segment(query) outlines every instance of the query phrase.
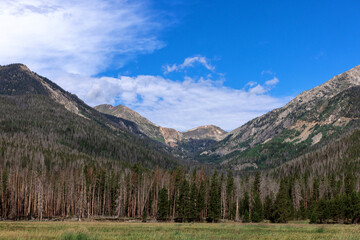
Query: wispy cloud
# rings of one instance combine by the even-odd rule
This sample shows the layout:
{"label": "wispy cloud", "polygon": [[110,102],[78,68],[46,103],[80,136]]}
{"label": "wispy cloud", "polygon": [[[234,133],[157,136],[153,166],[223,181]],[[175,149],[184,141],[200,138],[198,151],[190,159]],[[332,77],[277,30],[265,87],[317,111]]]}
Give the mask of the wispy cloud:
{"label": "wispy cloud", "polygon": [[0,6],[0,64],[7,64],[13,62],[21,62],[40,72],[62,71],[76,74],[80,73],[86,76],[96,74],[108,67],[116,56],[115,66],[120,67],[127,61],[138,54],[148,53],[165,46],[157,37],[158,32],[164,26],[155,20],[154,13],[149,10],[145,1],[133,1],[119,0],[115,1],[91,0],[2,0]]}
{"label": "wispy cloud", "polygon": [[[235,89],[226,87],[219,82],[206,79],[196,81],[188,77],[182,81],[175,81],[159,76],[140,75],[133,77],[122,76],[118,78],[92,78],[78,79],[81,91],[77,90],[79,96],[87,102],[92,105],[107,103],[111,104],[120,103],[124,104],[148,118],[155,123],[163,126],[175,128],[179,130],[185,130],[202,125],[215,124],[227,130],[231,130],[258,116],[283,105],[290,99],[286,98],[278,98],[268,95],[265,87],[258,84],[253,85],[246,89]],[[66,84],[67,80],[64,75],[61,79]],[[69,91],[76,91],[75,86],[74,88]],[[74,78],[74,76],[69,76],[69,78]]]}
{"label": "wispy cloud", "polygon": [[279,83],[279,79],[276,77],[274,77],[274,78],[265,82],[265,84],[269,86],[273,86]]}
{"label": "wispy cloud", "polygon": [[164,75],[165,74],[176,71],[181,71],[185,69],[185,68],[194,67],[194,65],[198,63],[210,71],[214,71],[215,69],[215,67],[209,63],[209,61],[206,57],[202,56],[193,56],[195,57],[190,57],[186,58],[182,64],[178,64],[166,65],[163,66],[164,71]]}
{"label": "wispy cloud", "polygon": [[[201,55],[186,58],[183,63],[164,66],[164,73],[184,71],[188,68],[200,66],[209,72],[197,81],[187,77],[182,80],[165,78],[161,76],[146,76],[142,75],[131,77],[122,76],[118,78],[100,77],[91,77],[110,67],[120,67],[139,54],[149,53],[163,47],[164,43],[157,38],[158,34],[164,27],[164,21],[159,22],[159,17],[147,5],[147,1],[137,0],[132,1],[122,0],[0,0],[0,65],[15,62],[25,63],[33,70],[48,77],[67,90],[76,94],[87,103],[93,106],[104,103],[124,103],[157,124],[184,130],[207,124],[216,124],[227,130],[235,128],[249,120],[285,103],[288,99],[272,97],[268,92],[278,81],[276,77],[262,85],[254,82],[241,89],[232,89],[223,85],[224,75],[215,72],[215,68],[207,58]],[[219,78],[217,82],[212,79]]]}

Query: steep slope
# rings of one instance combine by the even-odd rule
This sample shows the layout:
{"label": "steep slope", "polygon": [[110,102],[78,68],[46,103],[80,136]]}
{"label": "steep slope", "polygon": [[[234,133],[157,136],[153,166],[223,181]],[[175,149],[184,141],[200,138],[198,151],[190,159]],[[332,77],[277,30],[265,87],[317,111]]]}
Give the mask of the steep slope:
{"label": "steep slope", "polygon": [[[9,155],[5,161],[14,161],[19,158],[25,158],[31,161],[37,161],[36,154],[48,154],[47,158],[50,162],[62,156],[61,161],[77,161],[83,159],[102,159],[102,161],[113,161],[125,164],[140,163],[148,167],[160,166],[165,167],[174,167],[178,165],[178,161],[168,154],[165,148],[160,144],[151,140],[139,131],[136,124],[130,121],[100,113],[87,105],[75,96],[65,91],[51,81],[32,72],[25,66],[19,64],[0,66],[0,141],[5,152],[20,152],[17,154]],[[31,149],[32,154],[20,149],[25,147]]]}
{"label": "steep slope", "polygon": [[160,131],[158,126],[147,119],[141,116],[141,115],[127,107],[122,105],[119,105],[115,107],[111,105],[107,104],[102,104],[104,105],[99,105],[95,107],[94,108],[100,112],[131,121],[137,124],[139,130],[147,136],[155,140],[162,142],[164,142],[164,138]]}
{"label": "steep slope", "polygon": [[[192,129],[184,132],[180,132],[176,130],[171,128],[167,128],[159,126],[153,123],[136,112],[123,105],[114,106],[106,104],[93,107],[97,110],[104,113],[129,120],[135,122],[138,126],[139,130],[144,134],[153,139],[164,143],[172,147],[177,147],[185,151],[189,150],[191,152],[199,150],[196,146],[200,146],[204,145],[208,146],[220,140],[225,136],[227,132],[216,126],[212,125],[203,126]],[[189,141],[196,145],[193,147],[189,148]]]}
{"label": "steep slope", "polygon": [[[283,107],[272,111],[251,121],[229,133],[227,137],[208,150],[203,152],[199,159],[212,158],[213,161],[221,162],[225,164],[231,163],[236,169],[241,170],[254,167],[266,168],[270,165],[277,164],[288,160],[301,152],[305,152],[314,145],[320,144],[331,136],[342,131],[341,129],[347,127],[352,121],[357,119],[356,115],[351,118],[345,116],[342,105],[350,98],[356,97],[356,93],[351,91],[347,92],[345,91],[354,86],[360,85],[360,65],[350,70],[331,79],[325,83],[308,91],[303,92]],[[345,95],[334,97],[343,92]],[[352,105],[349,99],[348,106]]]}

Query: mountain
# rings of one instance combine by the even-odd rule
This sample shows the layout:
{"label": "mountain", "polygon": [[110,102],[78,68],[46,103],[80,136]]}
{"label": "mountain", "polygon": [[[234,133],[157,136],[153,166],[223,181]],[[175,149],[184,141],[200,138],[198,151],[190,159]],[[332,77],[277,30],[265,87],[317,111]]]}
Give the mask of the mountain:
{"label": "mountain", "polygon": [[49,165],[58,166],[65,163],[82,161],[102,163],[107,162],[118,165],[126,165],[138,163],[150,168],[160,166],[165,168],[179,166],[179,161],[171,155],[164,145],[152,140],[140,132],[136,124],[128,120],[100,113],[87,105],[76,96],[65,91],[49,80],[36,74],[20,63],[0,67],[0,148],[3,154],[12,152],[15,154],[8,154],[5,160],[9,162],[25,161],[29,162],[48,161]]}
{"label": "mountain", "polygon": [[358,95],[356,86],[360,85],[360,65],[350,70],[334,77],[323,84],[308,91],[303,92],[283,107],[272,111],[250,121],[244,125],[232,131],[221,141],[212,146],[197,157],[204,160],[204,159],[230,166],[237,170],[241,170],[255,168],[266,168],[280,164],[322,145],[351,128],[357,122],[359,117],[358,110],[354,102],[358,102]]}
{"label": "mountain", "polygon": [[97,111],[110,115],[131,121],[137,124],[139,130],[147,136],[155,140],[162,142],[164,142],[164,138],[159,129],[159,126],[156,125],[136,112],[125,106],[121,105],[114,107],[112,105],[106,104],[102,104],[104,105],[99,105],[95,107],[94,107]]}
{"label": "mountain", "polygon": [[[153,139],[166,144],[172,147],[178,147],[182,150],[186,151],[185,149],[189,150],[189,142],[194,145],[204,148],[205,144],[207,146],[212,144],[224,138],[227,132],[218,127],[213,125],[201,126],[184,132],[180,132],[174,129],[162,127],[153,123],[136,112],[123,105],[114,106],[106,104],[93,107],[97,110],[103,113],[122,118],[136,123],[140,131],[147,136]],[[193,147],[192,152],[196,150],[197,152],[197,147]]]}

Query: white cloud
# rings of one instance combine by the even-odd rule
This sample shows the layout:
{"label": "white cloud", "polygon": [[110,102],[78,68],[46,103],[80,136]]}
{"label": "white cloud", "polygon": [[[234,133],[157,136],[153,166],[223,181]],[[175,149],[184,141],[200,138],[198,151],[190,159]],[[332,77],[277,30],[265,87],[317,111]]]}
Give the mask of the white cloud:
{"label": "white cloud", "polygon": [[268,91],[270,91],[259,84],[256,85],[256,86],[249,89],[249,93],[254,94],[263,94],[267,92]]}
{"label": "white cloud", "polygon": [[198,56],[186,58],[183,63],[164,66],[165,73],[184,70],[199,64],[211,72],[206,79],[201,77],[198,81],[188,78],[182,81],[174,81],[158,76],[144,76],[111,78],[107,77],[96,78],[92,77],[112,65],[121,66],[138,54],[149,53],[164,46],[165,44],[157,39],[158,32],[165,26],[154,19],[158,19],[143,0],[106,0],[0,0],[0,64],[19,62],[26,64],[33,70],[48,77],[65,89],[76,94],[87,103],[93,106],[99,104],[121,102],[158,124],[183,130],[202,125],[215,124],[227,130],[234,129],[249,120],[285,103],[288,99],[272,97],[266,93],[279,81],[275,78],[262,85],[253,82],[243,89],[234,89],[223,86],[222,79],[216,82],[211,80],[212,73],[221,78],[221,74],[214,73],[215,68],[206,57]]}
{"label": "white cloud", "polygon": [[265,82],[266,85],[271,86],[275,85],[279,83],[279,79],[276,77],[274,77],[274,78]]}
{"label": "white cloud", "polygon": [[148,53],[165,46],[162,42],[157,39],[156,35],[162,26],[154,20],[153,13],[149,10],[145,1],[133,1],[119,0],[115,1],[93,0],[1,0],[0,9],[0,64],[7,64],[15,62],[25,63],[32,69],[42,73],[48,73],[54,71],[62,71],[75,74],[81,73],[88,76],[98,73],[108,67],[116,55],[116,67],[120,67],[135,55],[143,53]]}
{"label": "white cloud", "polygon": [[274,75],[274,73],[270,70],[263,70],[261,73],[261,75]]}
{"label": "white cloud", "polygon": [[[120,102],[143,115],[155,123],[162,126],[175,128],[179,130],[186,130],[197,126],[213,124],[217,125],[227,130],[231,130],[258,116],[283,105],[290,99],[286,98],[276,98],[266,94],[266,90],[261,85],[257,84],[247,89],[234,89],[223,86],[220,82],[216,82],[209,80],[205,80],[195,81],[190,78],[180,81],[175,81],[159,76],[140,75],[135,77],[122,76],[118,78],[92,78],[78,79],[80,91],[74,87],[69,89],[72,85],[64,86],[70,91],[77,92],[79,97],[83,99],[92,106],[105,103],[113,104]],[[67,78],[63,76],[61,78],[64,83],[69,82]],[[70,80],[73,76],[68,76]]]}
{"label": "white cloud", "polygon": [[202,56],[197,56],[193,57],[190,57],[186,58],[182,64],[178,64],[168,65],[163,66],[164,72],[166,74],[171,72],[184,70],[185,68],[194,67],[194,64],[198,63],[200,64],[210,71],[214,71],[215,69],[215,67],[210,64],[208,59],[206,57]]}

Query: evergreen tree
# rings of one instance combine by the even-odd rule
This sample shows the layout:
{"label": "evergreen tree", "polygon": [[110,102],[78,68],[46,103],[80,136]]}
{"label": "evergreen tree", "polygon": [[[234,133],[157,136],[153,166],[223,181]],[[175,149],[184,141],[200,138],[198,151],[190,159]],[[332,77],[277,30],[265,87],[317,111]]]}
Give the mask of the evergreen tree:
{"label": "evergreen tree", "polygon": [[260,196],[257,192],[253,200],[252,208],[251,221],[254,222],[261,222],[263,219],[264,218],[262,206],[260,198]]}
{"label": "evergreen tree", "polygon": [[280,183],[280,188],[276,198],[276,200],[274,204],[274,210],[272,215],[271,222],[278,223],[285,223],[290,219],[291,215],[292,208],[291,203],[291,198],[289,194],[288,188],[286,180],[282,179]]}
{"label": "evergreen tree", "polygon": [[177,216],[176,221],[183,222],[187,221],[189,217],[190,200],[189,197],[190,191],[188,182],[187,182],[185,178],[180,187],[179,193],[179,197],[177,203]]}
{"label": "evergreen tree", "polygon": [[351,195],[351,203],[353,211],[352,222],[353,223],[357,224],[360,218],[360,197],[358,192],[353,191]]}
{"label": "evergreen tree", "polygon": [[273,194],[271,191],[271,194],[267,196],[266,196],[265,200],[264,209],[264,215],[265,219],[268,219],[268,221],[271,217],[273,209]]}
{"label": "evergreen tree", "polygon": [[255,176],[255,177],[253,185],[253,190],[252,188],[253,193],[260,193],[260,180],[261,182],[260,174],[258,171]]}
{"label": "evergreen tree", "polygon": [[320,224],[321,223],[326,222],[330,217],[329,208],[327,202],[323,197],[322,199],[320,199],[315,209],[317,217],[317,218]]}
{"label": "evergreen tree", "polygon": [[347,171],[344,181],[345,188],[345,192],[348,196],[349,195],[354,191],[355,191],[355,179],[352,173],[352,172],[349,171],[348,173]]}
{"label": "evergreen tree", "polygon": [[243,198],[240,211],[242,216],[242,221],[244,222],[248,222],[250,221],[249,216],[249,196],[248,192],[245,192],[244,194],[244,198]]}
{"label": "evergreen tree", "polygon": [[242,220],[243,223],[247,223],[251,221],[250,220],[249,211],[247,210],[246,209],[243,215]]}
{"label": "evergreen tree", "polygon": [[169,214],[169,208],[168,193],[167,189],[165,187],[161,189],[159,195],[158,207],[157,218],[158,221],[164,221],[168,220]]}
{"label": "evergreen tree", "polygon": [[191,186],[190,195],[188,211],[187,221],[192,222],[196,220],[197,218],[197,204],[198,190],[194,181]]}
{"label": "evergreen tree", "polygon": [[314,179],[313,187],[312,198],[312,203],[315,204],[316,204],[319,199],[319,179],[315,178],[317,179]]}
{"label": "evergreen tree", "polygon": [[231,170],[229,170],[227,176],[226,194],[227,200],[226,198],[227,212],[227,216],[225,216],[229,219],[234,219],[235,217],[235,210],[236,212],[234,197],[235,188],[233,175]]}
{"label": "evergreen tree", "polygon": [[300,203],[300,207],[298,211],[299,211],[298,214],[297,214],[300,219],[303,220],[307,219],[308,215],[307,209],[305,207],[305,202],[302,200]]}
{"label": "evergreen tree", "polygon": [[218,174],[216,170],[213,174],[211,181],[211,186],[209,196],[209,200],[208,219],[206,219],[210,222],[216,222],[220,219],[221,215],[221,198]]}
{"label": "evergreen tree", "polygon": [[316,209],[316,207],[314,207],[311,214],[310,221],[311,224],[317,223],[318,217]]}
{"label": "evergreen tree", "polygon": [[147,212],[144,208],[142,216],[142,222],[146,222],[147,220]]}
{"label": "evergreen tree", "polygon": [[253,188],[252,200],[252,204],[251,221],[254,222],[261,222],[263,219],[264,218],[263,209],[260,197],[260,175],[258,172],[255,177]]}
{"label": "evergreen tree", "polygon": [[198,221],[202,221],[203,219],[205,209],[206,205],[205,200],[206,190],[204,181],[201,181],[198,193],[197,200],[197,207]]}

